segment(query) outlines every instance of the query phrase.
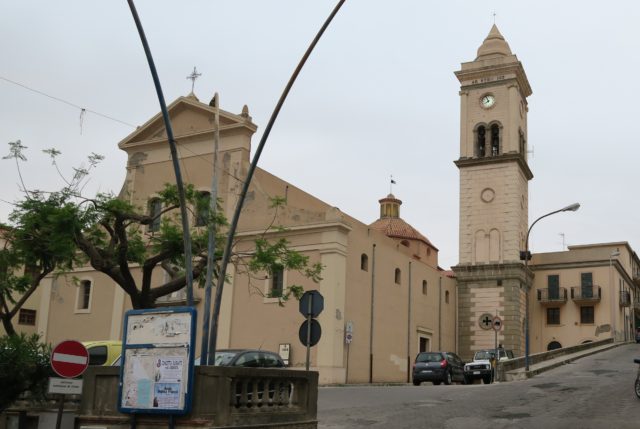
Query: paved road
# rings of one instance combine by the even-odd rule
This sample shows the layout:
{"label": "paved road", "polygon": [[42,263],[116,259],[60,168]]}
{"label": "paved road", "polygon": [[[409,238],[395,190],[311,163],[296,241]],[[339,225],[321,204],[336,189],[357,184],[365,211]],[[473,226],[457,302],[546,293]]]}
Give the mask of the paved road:
{"label": "paved road", "polygon": [[433,386],[429,382],[416,387],[410,385],[381,387],[375,386],[321,388],[319,392],[318,413],[319,429],[356,428],[394,428],[497,429],[513,428],[534,429],[578,428],[583,429],[615,429],[640,428],[640,399],[636,398],[633,387],[638,365],[633,363],[633,357],[640,357],[640,345],[630,344],[584,358],[524,381],[486,385],[469,385]]}

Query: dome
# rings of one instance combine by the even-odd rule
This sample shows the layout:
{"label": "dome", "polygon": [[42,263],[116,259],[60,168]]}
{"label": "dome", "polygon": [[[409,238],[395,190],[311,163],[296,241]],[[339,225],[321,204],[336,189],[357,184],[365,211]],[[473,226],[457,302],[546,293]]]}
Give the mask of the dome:
{"label": "dome", "polygon": [[421,241],[435,249],[435,247],[426,237],[402,219],[398,217],[388,217],[379,219],[371,224],[370,228],[380,231],[389,237],[393,238],[402,239],[417,240]]}

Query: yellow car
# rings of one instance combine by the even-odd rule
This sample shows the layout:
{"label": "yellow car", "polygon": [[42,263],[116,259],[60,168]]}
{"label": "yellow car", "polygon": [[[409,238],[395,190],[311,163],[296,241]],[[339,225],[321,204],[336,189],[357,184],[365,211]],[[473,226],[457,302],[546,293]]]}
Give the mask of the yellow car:
{"label": "yellow car", "polygon": [[83,342],[83,344],[87,349],[89,353],[89,365],[102,366],[111,366],[120,356],[122,352],[122,342],[109,340],[110,341],[93,341]]}

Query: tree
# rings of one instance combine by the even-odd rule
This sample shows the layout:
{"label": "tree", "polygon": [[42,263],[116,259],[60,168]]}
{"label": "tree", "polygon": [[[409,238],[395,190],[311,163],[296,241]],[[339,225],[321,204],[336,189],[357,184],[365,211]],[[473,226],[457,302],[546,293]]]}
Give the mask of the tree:
{"label": "tree", "polygon": [[51,352],[50,347],[39,342],[39,335],[30,335],[21,334],[17,335],[0,337],[0,387],[0,413],[14,402],[19,396],[28,391],[33,399],[44,398],[48,378],[50,374],[49,356]]}
{"label": "tree", "polygon": [[[157,299],[182,289],[186,284],[186,274],[184,270],[184,249],[181,226],[177,219],[180,207],[176,185],[166,184],[158,197],[161,209],[151,214],[146,207],[137,207],[110,194],[100,194],[91,199],[82,197],[78,191],[81,181],[89,172],[83,172],[77,179],[69,181],[61,191],[47,193],[36,191],[25,191],[25,198],[17,204],[11,215],[12,227],[26,234],[14,242],[24,246],[22,264],[30,254],[63,259],[47,265],[47,272],[39,271],[40,279],[55,270],[68,271],[77,266],[87,264],[114,280],[129,296],[133,309],[154,308]],[[310,264],[307,257],[290,248],[285,238],[272,242],[263,235],[255,240],[255,250],[244,254],[234,253],[233,262],[243,267],[245,273],[273,272],[279,268],[298,271],[315,282],[320,279],[321,264]],[[192,213],[197,213],[205,225],[215,224],[219,236],[214,262],[220,260],[226,222],[221,209],[210,214],[208,197],[195,191],[190,184],[185,189],[186,199]],[[192,232],[193,278],[202,283],[207,260],[207,228],[194,228]],[[303,291],[301,285],[288,285],[278,298],[283,302],[293,296],[299,297]],[[170,275],[166,283],[152,287],[152,274],[159,267]],[[52,231],[52,239],[41,242],[34,236],[27,236],[35,231]],[[278,208],[286,202],[282,199],[276,198],[271,201],[275,219]],[[132,272],[139,267],[142,275],[139,282]],[[54,161],[60,153],[49,149],[48,153]],[[268,229],[281,229],[271,224]],[[215,267],[214,275],[220,271]]]}
{"label": "tree", "polygon": [[[39,286],[41,281],[56,270],[69,270],[78,259],[77,250],[73,237],[79,226],[75,219],[77,212],[77,206],[69,201],[69,195],[76,191],[91,168],[102,158],[94,154],[89,157],[90,168],[75,168],[74,178],[68,181],[62,191],[45,196],[41,191],[27,191],[19,167],[19,161],[26,161],[23,151],[27,148],[19,141],[9,143],[11,153],[3,159],[15,159],[25,198],[19,202],[9,218],[11,225],[0,225],[0,240],[2,247],[0,251],[0,318],[6,333],[11,336],[16,334],[11,320]],[[52,156],[55,166],[55,156],[60,153],[50,148],[45,152]]]}

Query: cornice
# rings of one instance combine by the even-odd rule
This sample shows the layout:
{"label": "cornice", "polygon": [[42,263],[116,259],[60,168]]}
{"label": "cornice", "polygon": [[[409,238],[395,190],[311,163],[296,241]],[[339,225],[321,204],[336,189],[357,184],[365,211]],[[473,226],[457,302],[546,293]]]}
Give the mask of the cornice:
{"label": "cornice", "polygon": [[[475,68],[467,70],[461,70],[454,72],[461,84],[462,89],[480,88],[512,81],[516,81],[524,99],[532,94],[532,90],[521,62],[517,61],[504,64],[493,65]],[[478,82],[465,84],[465,82],[470,82],[478,81]],[[487,78],[494,78],[486,81],[482,81]],[[516,76],[505,77],[509,74]],[[505,78],[499,79],[500,76]]]}
{"label": "cornice", "polygon": [[517,154],[504,154],[502,155],[479,158],[461,158],[455,161],[454,162],[459,169],[465,167],[487,165],[491,164],[508,163],[516,162],[527,179],[530,180],[534,177],[533,174],[521,155]]}
{"label": "cornice", "polygon": [[[134,142],[121,143],[117,144],[119,148],[126,151],[129,148],[135,148],[162,143],[166,143],[168,140],[166,136],[146,140]],[[252,135],[257,129],[257,127],[251,127],[246,124],[234,124],[230,125],[222,126],[220,128],[221,137],[227,134],[231,134],[232,131],[243,130],[249,135]],[[215,128],[209,128],[204,130],[191,133],[184,134],[173,136],[179,145],[180,144],[180,140],[210,134],[214,132]]]}

